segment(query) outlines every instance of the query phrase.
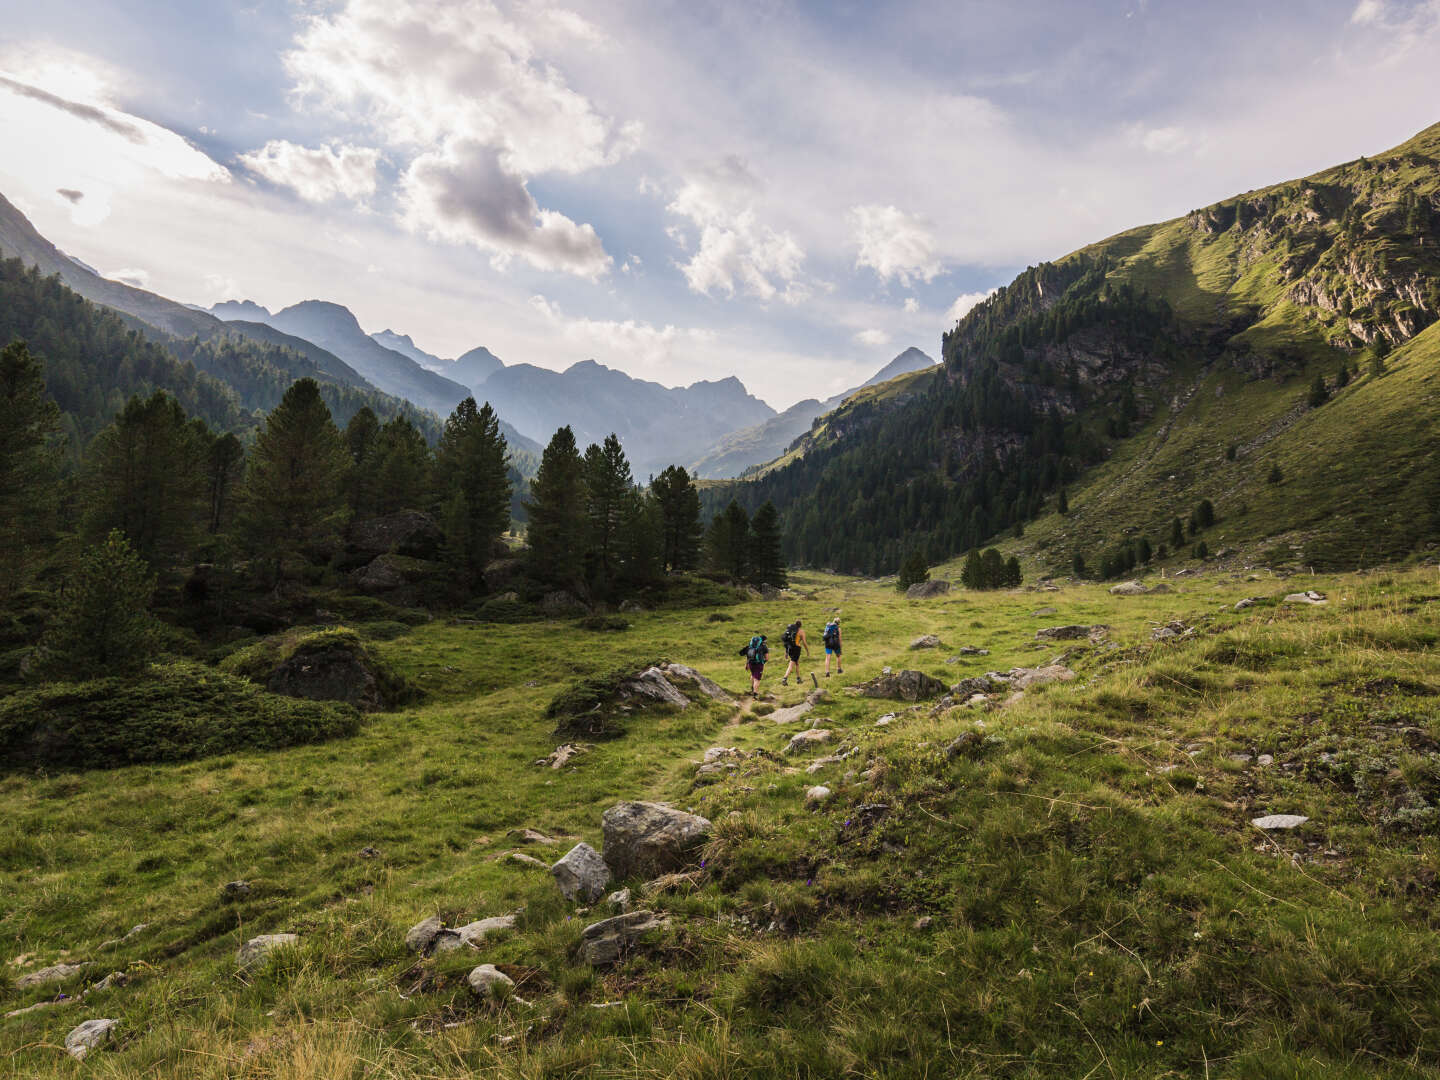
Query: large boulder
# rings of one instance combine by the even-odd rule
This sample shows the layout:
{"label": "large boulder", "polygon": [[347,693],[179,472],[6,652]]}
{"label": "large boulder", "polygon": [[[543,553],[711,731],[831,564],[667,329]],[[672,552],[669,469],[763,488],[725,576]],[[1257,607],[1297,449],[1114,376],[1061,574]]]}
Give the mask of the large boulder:
{"label": "large boulder", "polygon": [[435,559],[440,555],[444,539],[442,531],[430,516],[419,511],[407,510],[381,517],[366,519],[352,523],[347,531],[346,541],[347,553],[355,557],[370,560],[380,555],[390,553],[421,559]]}
{"label": "large boulder", "polygon": [[564,856],[549,868],[563,896],[568,900],[590,903],[602,896],[610,880],[611,872],[604,858],[589,845],[583,842],[577,844]]}
{"label": "large boulder", "polygon": [[506,557],[493,560],[486,565],[483,572],[483,580],[486,590],[492,594],[500,594],[512,588],[523,578],[525,567],[523,558],[511,557],[507,553]]}
{"label": "large boulder", "polygon": [[714,700],[733,705],[735,698],[717,683],[688,666],[674,662],[663,665],[663,671],[671,682],[682,682],[690,684],[699,692]]}
{"label": "large boulder", "polygon": [[602,818],[604,860],[617,880],[639,877],[651,878],[681,869],[691,861],[693,853],[708,837],[712,825],[708,819],[680,811],[660,803],[636,801],[622,803],[606,811]]}
{"label": "large boulder", "polygon": [[413,926],[406,934],[405,941],[407,948],[411,951],[423,954],[428,953],[443,929],[443,921],[437,916],[432,916]]}
{"label": "large boulder", "polygon": [[409,582],[398,559],[388,554],[381,554],[359,569],[350,573],[350,580],[360,591],[370,594],[383,593],[405,587]]}
{"label": "large boulder", "polygon": [[615,962],[647,932],[662,928],[669,923],[666,918],[648,910],[639,910],[615,916],[587,926],[582,932],[581,949],[584,961],[592,966],[604,966]]}
{"label": "large boulder", "polygon": [[688,707],[690,702],[673,684],[666,676],[666,673],[657,667],[651,667],[625,680],[620,684],[619,691],[622,699],[639,697],[655,702],[674,705],[682,709]]}
{"label": "large boulder", "polygon": [[1035,668],[1014,668],[1009,672],[1010,685],[1013,689],[1021,691],[1056,681],[1070,681],[1076,679],[1076,672],[1059,663]]}
{"label": "large boulder", "polygon": [[107,1018],[96,1018],[85,1021],[70,1031],[65,1040],[65,1049],[68,1054],[78,1060],[83,1060],[90,1051],[104,1045],[112,1038],[114,1029],[119,1025],[120,1020]]}
{"label": "large boulder", "polygon": [[856,688],[863,697],[894,699],[912,702],[938,697],[944,694],[947,688],[942,681],[922,672],[914,670],[906,670],[896,673],[884,674]]}
{"label": "large boulder", "polygon": [[14,983],[15,988],[22,990],[67,980],[81,973],[87,965],[79,964],[60,963],[17,977]]}
{"label": "large boulder", "polygon": [[944,580],[930,580],[910,585],[906,591],[906,599],[922,599],[945,595],[951,591],[951,582]]}
{"label": "large boulder", "polygon": [[365,711],[384,709],[385,701],[376,668],[363,644],[354,635],[336,632],[316,635],[299,646],[270,673],[265,685],[270,692],[305,699],[347,702]]}
{"label": "large boulder", "polygon": [[1141,581],[1131,580],[1114,585],[1109,590],[1110,594],[1118,596],[1132,596],[1143,595],[1150,591]]}

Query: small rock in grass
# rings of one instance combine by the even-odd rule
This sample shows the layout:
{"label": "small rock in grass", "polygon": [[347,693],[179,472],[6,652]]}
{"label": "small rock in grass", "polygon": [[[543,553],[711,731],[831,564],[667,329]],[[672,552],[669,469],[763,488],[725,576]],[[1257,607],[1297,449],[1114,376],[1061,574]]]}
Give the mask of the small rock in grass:
{"label": "small rock in grass", "polygon": [[292,933],[279,933],[258,936],[246,941],[237,951],[237,965],[240,970],[244,971],[261,963],[278,949],[299,944],[299,935]]}
{"label": "small rock in grass", "polygon": [[815,785],[808,789],[805,794],[805,800],[807,804],[817,804],[822,803],[829,799],[832,794],[831,789],[823,785]]}
{"label": "small rock in grass", "polygon": [[15,981],[14,985],[16,989],[27,989],[37,986],[64,981],[82,972],[86,964],[77,964],[59,963],[18,977]]}
{"label": "small rock in grass", "polygon": [[630,910],[632,899],[631,890],[627,887],[613,892],[606,897],[605,904],[615,913],[624,913]]}
{"label": "small rock in grass", "polygon": [[797,733],[792,737],[783,752],[787,754],[794,753],[814,746],[830,742],[833,738],[833,733],[827,729],[809,729]]}
{"label": "small rock in grass", "polygon": [[1118,596],[1131,596],[1144,595],[1149,591],[1141,581],[1133,580],[1113,585],[1109,590],[1110,594]]}
{"label": "small rock in grass", "polygon": [[221,898],[227,900],[235,900],[249,895],[252,891],[252,885],[246,880],[235,880],[224,884],[220,890]]}
{"label": "small rock in grass", "polygon": [[90,1051],[99,1047],[106,1043],[112,1038],[114,1029],[119,1023],[117,1019],[98,1018],[85,1021],[70,1031],[65,1040],[66,1053],[78,1060],[83,1060]]}
{"label": "small rock in grass", "polygon": [[128,985],[129,977],[125,972],[113,971],[91,987],[86,993],[104,992],[113,988]]}
{"label": "small rock in grass", "polygon": [[941,640],[937,635],[931,634],[927,634],[916,638],[910,643],[909,648],[913,650],[936,648],[940,646]]}
{"label": "small rock in grass", "polygon": [[1227,760],[1243,764],[1249,764],[1252,760],[1252,754],[1240,752],[1227,755]]}
{"label": "small rock in grass", "polygon": [[1287,830],[1296,828],[1310,820],[1307,816],[1291,814],[1276,814],[1260,817],[1252,820],[1251,825],[1263,830]]}
{"label": "small rock in grass", "polygon": [[1270,754],[1259,754],[1256,760],[1257,765],[1264,767],[1267,767],[1274,764],[1274,757]]}
{"label": "small rock in grass", "polygon": [[462,943],[478,948],[491,934],[513,930],[516,922],[516,915],[508,915],[491,917],[475,921],[454,929]]}
{"label": "small rock in grass", "polygon": [[604,966],[615,962],[645,933],[668,926],[668,919],[649,910],[637,910],[603,920],[585,927],[582,933],[582,954],[584,961],[592,966]]}
{"label": "small rock in grass", "polygon": [[933,922],[932,916],[920,916],[913,922],[913,928],[917,931],[923,931],[929,929]]}
{"label": "small rock in grass", "polygon": [[1284,602],[1289,603],[1315,605],[1324,604],[1328,602],[1326,595],[1314,590],[1309,590],[1302,592],[1289,594],[1284,597]]}
{"label": "small rock in grass", "polygon": [[1233,610],[1240,611],[1247,609],[1254,606],[1258,603],[1258,598],[1243,598],[1235,604]]}
{"label": "small rock in grass", "polygon": [[443,929],[442,920],[437,916],[431,916],[410,928],[405,935],[405,944],[410,951],[420,953],[428,952]]}
{"label": "small rock in grass", "polygon": [[477,996],[490,1001],[502,1001],[511,995],[514,988],[514,981],[492,964],[482,964],[471,970],[466,980],[471,989]]}
{"label": "small rock in grass", "polygon": [[610,868],[600,854],[589,845],[581,841],[549,869],[564,897],[572,901],[592,902],[602,896],[611,876]]}
{"label": "small rock in grass", "polygon": [[381,854],[380,850],[376,847],[368,845],[359,850],[358,855],[360,858],[370,859],[380,858]]}

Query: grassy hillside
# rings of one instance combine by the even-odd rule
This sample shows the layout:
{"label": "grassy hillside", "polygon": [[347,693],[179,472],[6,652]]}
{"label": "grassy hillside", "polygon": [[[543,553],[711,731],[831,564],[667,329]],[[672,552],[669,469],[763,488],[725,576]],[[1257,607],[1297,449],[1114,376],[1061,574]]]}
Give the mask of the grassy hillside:
{"label": "grassy hillside", "polygon": [[[1172,592],[1123,599],[1091,586],[906,600],[876,582],[803,575],[796,599],[704,611],[630,614],[631,629],[597,634],[565,622],[486,627],[433,623],[373,647],[430,696],[426,705],[370,717],[359,736],[318,746],[110,771],[0,778],[0,1012],[36,1005],[56,992],[16,989],[19,976],[61,959],[95,964],[59,987],[65,1001],[0,1021],[0,1071],[15,1076],[326,1078],[392,1077],[1099,1076],[1428,1076],[1440,1074],[1440,926],[1436,926],[1440,809],[1440,575],[1433,566],[1401,573],[1294,579],[1211,574],[1172,580]],[[739,690],[738,642],[801,614],[813,628],[834,607],[844,611],[849,666],[810,718],[782,727],[760,713],[801,699],[769,678],[776,699],[744,713],[718,704],[632,715],[625,731],[556,771],[533,763],[556,746],[545,704],[580,679],[668,654]],[[635,893],[673,921],[614,968],[589,969],[575,957],[581,928],[603,913],[564,904],[544,870],[507,857],[519,850],[550,862],[580,837],[599,847],[601,812],[628,798],[662,798],[712,818],[713,837],[691,873]],[[931,710],[841,692],[887,666],[918,668],[948,680],[1060,658],[1079,676],[981,707]],[[402,942],[407,927],[436,912],[450,924],[515,911],[516,931],[482,948],[419,961]],[[121,1020],[116,1043],[77,1066],[59,1048],[72,1026],[101,1015]],[[508,972],[523,1003],[479,1005],[463,979],[481,961]],[[297,931],[301,944],[241,977],[234,952],[248,937]],[[696,762],[713,745],[748,755],[727,779],[697,787]],[[1070,623],[1109,625],[1097,642],[1037,643],[1036,629]],[[784,755],[789,738],[812,720],[837,738],[823,749]],[[1308,815],[1299,830],[1263,833],[1248,822],[1270,812]],[[1327,592],[1323,607],[1279,603],[1298,586]],[[113,969],[130,973],[128,985],[79,995]],[[522,826],[570,837],[548,845],[511,837]],[[1195,632],[1154,642],[1152,627],[1178,620]],[[818,782],[833,789],[830,801],[807,807],[805,789]],[[939,634],[941,649],[909,651],[919,633]],[[250,894],[224,900],[221,885],[244,878]],[[848,759],[807,769],[818,756],[852,748]],[[963,644],[991,651],[947,664]]]}

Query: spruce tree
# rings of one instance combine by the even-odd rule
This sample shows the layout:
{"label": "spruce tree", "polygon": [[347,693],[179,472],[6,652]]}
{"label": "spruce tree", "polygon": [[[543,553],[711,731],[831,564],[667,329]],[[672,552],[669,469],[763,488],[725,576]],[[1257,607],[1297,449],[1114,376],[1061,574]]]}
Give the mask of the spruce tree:
{"label": "spruce tree", "polygon": [[618,565],[621,518],[627,496],[634,486],[631,469],[617,436],[611,432],[600,445],[592,444],[586,449],[584,458],[585,508],[589,531],[589,547],[592,579],[602,590],[614,581]]}
{"label": "spruce tree", "polygon": [[662,557],[664,568],[672,572],[694,569],[698,564],[702,536],[699,494],[685,468],[671,465],[651,481],[651,492],[657,503],[661,514],[662,544]]}
{"label": "spruce tree", "polygon": [[778,512],[772,502],[767,500],[756,512],[751,522],[752,541],[750,575],[751,583],[758,586],[767,585],[782,588],[789,584],[781,546],[782,536]]}
{"label": "spruce tree", "polygon": [[525,505],[529,523],[527,534],[527,558],[529,573],[537,582],[577,589],[582,581],[586,552],[586,498],[583,463],[570,426],[559,428],[543,452],[540,466],[531,486],[531,499]]}
{"label": "spruce tree", "polygon": [[972,549],[967,556],[961,575],[961,582],[966,588],[975,590],[984,589],[984,572],[982,558],[978,549]]}
{"label": "spruce tree", "polygon": [[618,539],[619,579],[631,586],[650,584],[660,579],[664,574],[662,514],[656,498],[632,487],[622,498]]}
{"label": "spruce tree", "polygon": [[228,524],[234,487],[240,482],[243,476],[244,448],[239,439],[231,432],[212,438],[208,448],[206,476],[207,500],[208,504],[207,531],[214,536]]}
{"label": "spruce tree", "polygon": [[269,564],[274,578],[279,579],[286,560],[295,556],[326,555],[335,546],[346,515],[345,490],[351,467],[350,456],[313,379],[304,378],[291,385],[255,440],[240,496],[240,527],[252,552]]}
{"label": "spruce tree", "polygon": [[1081,553],[1077,550],[1072,557],[1072,575],[1079,580],[1088,577],[1088,572],[1086,561]]}
{"label": "spruce tree", "polygon": [[1066,489],[1062,487],[1059,492],[1057,503],[1057,510],[1060,515],[1067,515],[1069,511],[1069,506],[1068,495]]}
{"label": "spruce tree", "polygon": [[901,563],[896,585],[897,591],[906,592],[911,586],[929,581],[930,575],[928,566],[923,552],[918,550],[912,550]]}
{"label": "spruce tree", "polygon": [[725,529],[725,570],[735,581],[744,581],[749,574],[752,543],[752,533],[747,512],[733,499],[727,506],[724,513]]}
{"label": "spruce tree", "polygon": [[60,410],[47,392],[40,362],[31,356],[25,343],[16,341],[0,350],[0,552],[0,603],[25,584],[43,542],[52,533],[57,503],[58,454],[53,444],[60,427]]}
{"label": "spruce tree", "polygon": [[1277,463],[1272,466],[1267,475],[1266,482],[1272,485],[1278,485],[1282,483],[1284,479],[1284,475],[1281,466]]}
{"label": "spruce tree", "polygon": [[1016,556],[1011,556],[1005,563],[1005,587],[1018,588],[1023,582],[1023,574],[1020,562]]}
{"label": "spruce tree", "polygon": [[1179,518],[1177,517],[1172,520],[1170,532],[1170,547],[1177,551],[1185,544],[1185,535],[1184,528]]}
{"label": "spruce tree", "polygon": [[1308,405],[1312,408],[1317,408],[1329,401],[1329,391],[1323,374],[1317,373],[1311,385],[1308,396]]}
{"label": "spruce tree", "polygon": [[374,516],[375,477],[372,459],[378,444],[380,423],[370,406],[362,406],[351,418],[344,431],[344,439],[353,467],[350,477],[348,496],[353,517],[362,520]]}
{"label": "spruce tree", "polygon": [[982,564],[982,576],[985,589],[994,589],[1003,587],[1006,580],[1004,558],[998,550],[993,547],[984,551],[981,558]]}
{"label": "spruce tree", "polygon": [[118,530],[112,530],[104,541],[83,551],[60,596],[56,610],[37,647],[37,673],[51,678],[75,681],[106,675],[134,672],[148,662],[155,653],[157,624],[148,611],[155,585],[155,575]]}
{"label": "spruce tree", "polygon": [[369,474],[373,515],[383,515],[429,507],[431,500],[433,457],[423,435],[406,416],[396,415],[380,429],[374,449],[361,469]]}
{"label": "spruce tree", "polygon": [[495,414],[488,402],[478,409],[473,398],[467,398],[458,405],[447,420],[436,451],[434,471],[448,558],[461,574],[466,585],[472,588],[480,579],[496,541],[510,524],[512,488],[507,461],[508,447]]}

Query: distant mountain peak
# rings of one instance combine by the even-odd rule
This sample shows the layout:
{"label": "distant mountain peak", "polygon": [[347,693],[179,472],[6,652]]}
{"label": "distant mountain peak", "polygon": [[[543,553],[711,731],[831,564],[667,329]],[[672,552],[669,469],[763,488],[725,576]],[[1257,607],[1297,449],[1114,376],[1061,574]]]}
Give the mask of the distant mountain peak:
{"label": "distant mountain peak", "polygon": [[249,300],[228,300],[213,305],[208,309],[209,313],[224,321],[267,322],[272,314],[268,309]]}

